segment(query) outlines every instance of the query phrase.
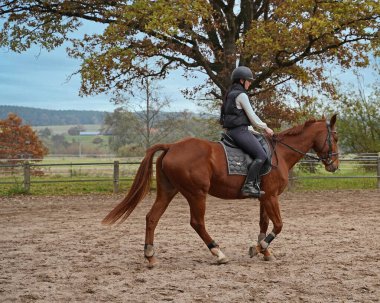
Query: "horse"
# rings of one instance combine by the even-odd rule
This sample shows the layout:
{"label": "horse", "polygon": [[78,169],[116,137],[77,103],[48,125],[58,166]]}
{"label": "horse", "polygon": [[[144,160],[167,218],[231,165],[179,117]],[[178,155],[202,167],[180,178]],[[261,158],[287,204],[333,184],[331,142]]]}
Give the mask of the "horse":
{"label": "horse", "polygon": [[[207,231],[205,225],[205,216],[206,198],[208,194],[221,199],[242,199],[247,198],[241,194],[241,188],[245,180],[245,176],[237,175],[228,175],[226,158],[222,145],[218,142],[213,142],[196,138],[187,138],[175,143],[167,144],[157,144],[147,149],[145,156],[140,165],[133,183],[125,198],[102,220],[102,224],[107,225],[124,222],[149,191],[153,172],[153,159],[156,152],[163,151],[156,161],[156,179],[157,185],[155,202],[146,216],[146,227],[144,251],[144,255],[148,262],[148,267],[154,267],[158,262],[154,248],[154,237],[155,229],[161,217],[176,194],[181,193],[186,199],[190,207],[190,224],[207,246],[213,256],[217,257],[217,263],[225,263],[229,260]],[[339,165],[336,125],[336,114],[329,120],[323,117],[319,120],[313,119],[267,138],[270,143],[272,151],[272,170],[261,178],[261,189],[266,193],[259,198],[260,213],[258,242],[249,247],[249,255],[263,254],[264,260],[273,260],[274,258],[268,249],[269,245],[281,231],[283,226],[279,203],[279,196],[286,188],[288,181],[289,170],[312,149],[316,152],[315,159],[321,161],[329,173],[337,170]],[[273,225],[272,231],[267,234],[270,219]]]}

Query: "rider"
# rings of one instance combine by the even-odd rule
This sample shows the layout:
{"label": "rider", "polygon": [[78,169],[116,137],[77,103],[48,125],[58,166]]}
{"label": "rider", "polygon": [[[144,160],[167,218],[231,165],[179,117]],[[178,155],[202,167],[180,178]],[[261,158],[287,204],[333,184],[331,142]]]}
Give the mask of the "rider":
{"label": "rider", "polygon": [[221,122],[227,130],[227,134],[234,139],[237,145],[254,159],[249,169],[242,191],[243,195],[258,198],[265,192],[260,191],[259,180],[259,174],[260,170],[267,158],[265,151],[258,140],[248,128],[251,125],[263,129],[268,135],[273,136],[273,131],[255,113],[250,103],[247,92],[253,80],[253,73],[248,67],[240,66],[233,70],[231,77],[232,84],[227,93],[222,105],[221,116]]}

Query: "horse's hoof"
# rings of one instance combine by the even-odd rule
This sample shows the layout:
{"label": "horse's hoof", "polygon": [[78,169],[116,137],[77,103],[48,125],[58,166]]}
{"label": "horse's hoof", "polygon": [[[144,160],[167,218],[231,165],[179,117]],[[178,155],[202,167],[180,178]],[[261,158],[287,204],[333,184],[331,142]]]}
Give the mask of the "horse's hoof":
{"label": "horse's hoof", "polygon": [[270,256],[264,256],[263,260],[264,258],[264,261],[274,261],[277,259],[272,255],[268,255]]}
{"label": "horse's hoof", "polygon": [[217,264],[224,264],[228,262],[228,260],[226,256],[224,254],[219,248],[220,247],[213,247],[215,248],[211,248],[210,251],[212,254],[213,255],[217,257]]}
{"label": "horse's hoof", "polygon": [[264,255],[263,259],[265,260],[263,261],[274,261],[276,260],[274,256],[267,250],[266,249],[263,253]]}
{"label": "horse's hoof", "polygon": [[250,258],[252,258],[258,254],[258,252],[256,248],[256,247],[251,246],[250,248],[249,246],[249,249],[248,254]]}
{"label": "horse's hoof", "polygon": [[224,257],[220,258],[219,257],[217,261],[218,263],[219,264],[225,264],[229,262],[228,258],[224,256]]}
{"label": "horse's hoof", "polygon": [[147,261],[148,259],[148,263],[147,267],[150,269],[151,269],[157,266],[158,264],[158,259],[156,257],[152,256],[153,257],[146,257]]}

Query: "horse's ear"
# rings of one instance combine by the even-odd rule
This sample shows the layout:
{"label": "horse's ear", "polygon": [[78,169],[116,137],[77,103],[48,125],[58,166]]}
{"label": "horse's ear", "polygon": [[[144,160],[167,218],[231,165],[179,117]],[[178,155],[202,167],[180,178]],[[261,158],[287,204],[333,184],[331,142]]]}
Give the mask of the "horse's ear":
{"label": "horse's ear", "polygon": [[323,114],[322,113],[322,118],[320,119],[325,120],[326,118],[324,114]]}
{"label": "horse's ear", "polygon": [[331,117],[330,122],[330,126],[333,127],[335,125],[337,117],[337,114],[335,114]]}

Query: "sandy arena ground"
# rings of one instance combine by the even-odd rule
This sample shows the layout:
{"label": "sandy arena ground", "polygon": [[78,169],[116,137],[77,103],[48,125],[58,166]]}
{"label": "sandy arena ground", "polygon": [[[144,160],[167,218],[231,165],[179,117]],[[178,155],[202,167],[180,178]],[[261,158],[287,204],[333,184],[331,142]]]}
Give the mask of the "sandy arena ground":
{"label": "sandy arena ground", "polygon": [[248,258],[248,246],[258,234],[259,207],[256,200],[224,201],[209,197],[206,223],[211,235],[219,244],[230,260],[229,264],[219,265],[198,236],[189,225],[189,211],[187,203],[182,196],[176,196],[161,220],[156,231],[156,246],[160,264],[155,269],[147,269],[143,254],[145,217],[154,199],[153,195],[145,199],[135,210],[127,221],[121,225],[110,228],[101,225],[100,221],[123,196],[106,196],[98,195],[73,197],[69,196],[0,198],[0,246],[1,250],[0,273],[0,302],[208,302],[380,302],[380,191],[327,191],[323,192],[285,193],[282,197],[283,232],[272,242],[271,247],[276,258],[274,262],[264,262],[261,257]]}

